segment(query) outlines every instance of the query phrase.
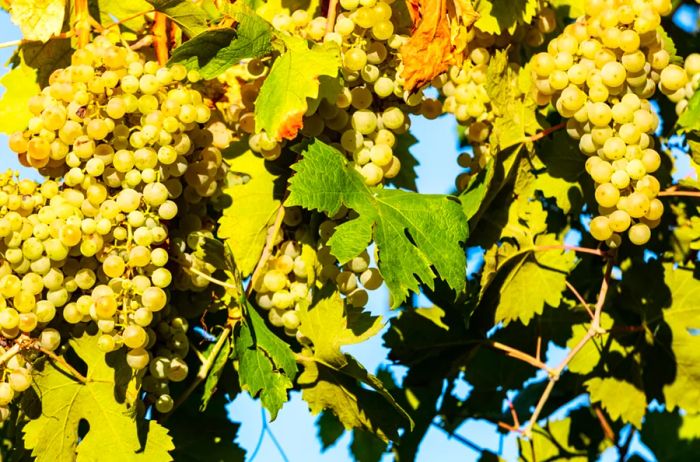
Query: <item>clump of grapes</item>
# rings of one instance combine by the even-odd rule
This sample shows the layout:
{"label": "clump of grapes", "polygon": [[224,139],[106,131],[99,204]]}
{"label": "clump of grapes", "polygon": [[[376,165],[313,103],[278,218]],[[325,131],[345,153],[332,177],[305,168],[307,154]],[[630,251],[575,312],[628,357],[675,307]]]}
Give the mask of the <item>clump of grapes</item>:
{"label": "clump of grapes", "polygon": [[567,26],[561,35],[550,42],[547,51],[535,55],[530,64],[535,82],[535,100],[544,104],[551,102],[562,116],[568,119],[567,130],[570,136],[578,141],[581,152],[587,156],[586,169],[596,183],[595,195],[599,213],[589,224],[593,237],[613,247],[620,245],[621,233],[626,233],[633,244],[643,245],[651,238],[651,229],[659,225],[664,209],[663,204],[656,197],[660,189],[659,181],[652,175],[660,167],[661,157],[656,150],[653,136],[659,121],[649,101],[658,86],[666,93],[678,91],[686,86],[688,79],[684,68],[670,63],[671,56],[664,46],[664,39],[657,30],[662,16],[671,12],[671,3],[665,0],[642,2],[595,0],[586,3],[586,16]]}

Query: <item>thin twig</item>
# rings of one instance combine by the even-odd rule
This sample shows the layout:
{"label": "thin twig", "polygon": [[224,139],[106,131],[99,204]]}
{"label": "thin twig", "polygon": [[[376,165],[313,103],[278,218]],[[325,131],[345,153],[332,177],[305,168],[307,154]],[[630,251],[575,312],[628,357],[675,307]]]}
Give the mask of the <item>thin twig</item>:
{"label": "thin twig", "polygon": [[527,363],[535,367],[543,370],[550,374],[553,372],[547,365],[538,359],[528,354],[517,349],[496,341],[486,341],[485,344],[495,349],[501,350],[506,353],[506,355]]}
{"label": "thin twig", "polygon": [[603,279],[595,308],[594,315],[589,328],[584,337],[571,349],[567,355],[552,372],[547,385],[537,404],[528,424],[523,433],[526,437],[531,437],[532,430],[538,419],[553,390],[556,383],[563,371],[573,359],[590,340],[596,336],[604,332],[600,325],[600,320],[603,308],[609,287],[609,282],[613,265],[612,260],[608,260],[605,270]]}
{"label": "thin twig", "polygon": [[674,187],[669,189],[658,193],[657,197],[691,197],[700,198],[700,191],[686,191],[676,190]]}
{"label": "thin twig", "polygon": [[559,245],[535,246],[534,249],[537,253],[538,251],[561,250],[567,250],[594,255],[602,257],[607,257],[608,253],[600,249],[595,249],[577,246],[573,245],[561,244]]}
{"label": "thin twig", "polygon": [[290,462],[283,448],[268,425],[265,413],[265,409],[261,407],[263,420],[263,430],[267,433],[280,454],[284,462]]}
{"label": "thin twig", "polygon": [[199,276],[208,281],[227,289],[233,290],[237,293],[239,292],[239,288],[236,286],[213,277],[193,267],[189,267],[185,269]]}
{"label": "thin twig", "polygon": [[59,364],[72,376],[83,384],[87,383],[88,379],[79,372],[64,359],[64,358],[57,355],[53,352],[43,347],[39,346],[38,349],[44,354]]}
{"label": "thin twig", "polygon": [[585,300],[574,286],[567,280],[568,281],[565,281],[567,288],[574,294],[577,299],[587,311],[591,319],[593,319],[594,315],[593,311],[591,310],[590,306]]}
{"label": "thin twig", "polygon": [[566,126],[566,122],[563,122],[556,125],[550,127],[529,137],[529,141],[533,142],[545,137],[546,136]]}
{"label": "thin twig", "polygon": [[593,406],[593,408],[595,413],[598,419],[604,434],[606,438],[608,438],[613,444],[616,442],[616,438],[614,432],[602,411],[601,406],[597,404]]}
{"label": "thin twig", "polygon": [[[37,40],[19,39],[0,43],[0,49],[9,48],[23,45],[33,43],[41,43]],[[47,40],[63,39],[70,38],[75,35],[73,31],[69,31],[62,33],[53,35]]]}
{"label": "thin twig", "polygon": [[285,212],[284,206],[280,204],[275,220],[272,226],[268,231],[265,246],[258,262],[252,274],[250,281],[246,290],[246,296],[249,296],[252,292],[259,274],[271,255],[274,244],[275,238],[282,224],[284,218]]}
{"label": "thin twig", "polygon": [[432,422],[431,425],[441,430],[447,434],[449,439],[453,438],[467,447],[478,453],[483,453],[484,449],[475,443],[460,435],[456,433],[449,431],[441,425],[435,422]]}

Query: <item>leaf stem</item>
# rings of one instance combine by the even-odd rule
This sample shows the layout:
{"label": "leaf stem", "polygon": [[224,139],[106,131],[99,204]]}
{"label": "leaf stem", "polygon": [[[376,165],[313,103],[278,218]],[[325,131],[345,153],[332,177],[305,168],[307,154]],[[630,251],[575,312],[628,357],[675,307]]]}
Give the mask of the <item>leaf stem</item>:
{"label": "leaf stem", "polygon": [[505,352],[507,356],[520,360],[545,371],[551,375],[554,371],[540,360],[522,351],[499,342],[493,341],[486,341],[485,344],[495,349]]}
{"label": "leaf stem", "polygon": [[88,379],[79,372],[64,359],[64,358],[57,355],[53,352],[41,346],[38,346],[39,351],[40,351],[47,356],[63,367],[66,373],[67,372],[80,382],[84,384],[88,383]]}
{"label": "leaf stem", "polygon": [[9,48],[22,45],[25,41],[21,39],[19,40],[14,40],[0,43],[0,49]]}
{"label": "leaf stem", "polygon": [[592,319],[594,318],[594,314],[589,305],[574,286],[567,280],[566,283],[567,288],[571,291],[586,310]]}
{"label": "leaf stem", "polygon": [[608,260],[599,292],[593,318],[590,326],[584,337],[571,349],[567,355],[558,365],[550,376],[549,381],[537,404],[535,409],[523,433],[528,439],[532,434],[532,430],[538,419],[553,390],[556,383],[563,371],[573,359],[592,338],[605,332],[600,325],[600,319],[609,288],[609,283],[613,264],[612,260]]}
{"label": "leaf stem", "polygon": [[188,267],[186,271],[190,271],[208,281],[215,284],[220,286],[234,291],[239,294],[239,290],[236,286],[208,275],[205,273],[192,267]]}
{"label": "leaf stem", "polygon": [[231,326],[227,326],[221,333],[211,352],[201,365],[196,376],[185,391],[180,395],[174,404],[172,410],[163,417],[163,422],[180,406],[181,406],[194,391],[207,377],[211,368],[214,364],[217,357],[231,333]]}
{"label": "leaf stem", "polygon": [[285,213],[285,207],[280,203],[275,220],[272,226],[268,231],[265,246],[258,262],[252,274],[250,281],[246,290],[246,296],[250,296],[252,292],[259,274],[272,253],[272,248],[274,245],[275,237],[279,231],[283,221]]}
{"label": "leaf stem", "polygon": [[599,421],[602,430],[606,438],[607,438],[614,444],[616,440],[615,434],[604,414],[601,409],[599,404],[593,405],[593,409]]}
{"label": "leaf stem", "polygon": [[152,30],[154,38],[154,48],[159,65],[164,66],[168,60],[168,49],[167,26],[167,17],[161,12],[156,12],[154,15],[154,20]]}
{"label": "leaf stem", "polygon": [[543,138],[548,135],[566,126],[566,122],[563,122],[556,125],[550,127],[529,137],[529,141],[533,142]]}
{"label": "leaf stem", "polygon": [[594,255],[602,257],[607,257],[608,253],[600,249],[595,249],[577,246],[573,245],[562,244],[560,245],[534,246],[534,251],[539,252],[539,251],[558,250],[567,250]]}

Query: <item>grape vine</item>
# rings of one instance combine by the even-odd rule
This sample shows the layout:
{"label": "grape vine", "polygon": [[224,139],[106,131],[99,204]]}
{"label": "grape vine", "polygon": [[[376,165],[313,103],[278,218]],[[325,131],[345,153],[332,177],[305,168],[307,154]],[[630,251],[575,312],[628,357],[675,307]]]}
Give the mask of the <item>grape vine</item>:
{"label": "grape vine", "polygon": [[[690,460],[698,452],[700,287],[697,265],[700,236],[700,52],[680,13],[699,10],[695,3],[664,0],[478,0],[335,0],[313,3],[123,0],[5,1],[0,4],[23,37],[0,45],[13,50],[0,103],[0,131],[7,136],[9,170],[0,174],[0,457],[9,460],[245,460],[246,449],[233,439],[241,416],[227,414],[229,402],[245,392],[263,408],[263,430],[287,459],[269,424],[297,394],[315,416],[323,449],[351,432],[350,455],[359,461],[420,459],[421,445],[436,427],[484,458],[597,460],[612,447],[621,461],[639,457],[639,440],[660,460]],[[438,152],[436,139],[415,139],[416,127],[444,127],[447,120],[459,127],[454,139],[463,149],[445,179],[451,194],[419,193],[418,173],[449,153]],[[381,335],[386,355],[373,373],[346,348]],[[504,451],[458,433],[467,420],[481,420],[506,438]]]}

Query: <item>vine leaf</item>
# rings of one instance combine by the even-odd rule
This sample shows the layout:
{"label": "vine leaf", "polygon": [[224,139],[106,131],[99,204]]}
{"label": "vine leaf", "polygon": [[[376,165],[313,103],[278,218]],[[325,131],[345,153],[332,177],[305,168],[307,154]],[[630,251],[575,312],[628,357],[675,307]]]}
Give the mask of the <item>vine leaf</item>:
{"label": "vine leaf", "polygon": [[497,35],[506,31],[513,32],[518,24],[524,23],[529,24],[539,10],[539,0],[480,0],[476,4],[476,10],[479,18],[475,23],[475,27],[484,32]]}
{"label": "vine leaf", "polygon": [[0,79],[0,83],[5,87],[4,93],[0,101],[0,132],[8,134],[25,129],[32,115],[28,108],[28,102],[30,98],[40,92],[40,88],[37,82],[37,74],[36,70],[29,66],[28,67],[23,60],[16,67],[6,74]]}
{"label": "vine leaf", "polygon": [[[557,249],[535,252],[532,246],[522,249],[508,242],[490,248],[485,255],[485,265],[482,277],[482,293],[484,297],[498,290],[498,299],[494,321],[508,323],[516,319],[527,325],[535,315],[542,314],[545,304],[554,307],[558,307],[562,299],[562,293],[566,288],[566,277],[576,264],[575,253]],[[556,245],[560,244],[553,235],[542,235],[537,237],[534,243],[538,246]]]}
{"label": "vine leaf", "polygon": [[189,37],[193,37],[207,30],[207,24],[209,17],[205,10],[193,2],[186,0],[148,0],[155,10],[161,12],[178,24]]}
{"label": "vine leaf", "polygon": [[[325,410],[331,410],[346,429],[362,428],[375,434],[384,441],[397,439],[399,435],[398,429],[407,424],[413,426],[409,416],[396,402],[379,379],[369,373],[351,355],[345,355],[344,365],[341,369],[330,367],[311,358],[303,361],[304,369],[297,381],[302,390],[302,398],[308,403],[310,411],[315,415]],[[369,385],[375,390],[366,389],[362,383]]]}
{"label": "vine leaf", "polygon": [[[108,364],[108,360],[97,346],[97,337],[85,335],[70,340],[70,345],[77,355],[87,364],[86,383],[80,383],[51,363],[47,365],[41,374],[37,374],[35,381],[41,401],[41,416],[28,422],[24,429],[24,443],[38,462],[88,461],[97,460],[109,462],[120,462],[125,460],[157,462],[173,460],[168,452],[175,448],[167,430],[155,421],[141,422],[148,429],[143,433],[148,437],[143,441],[137,428],[139,424],[126,405],[115,400],[115,385],[125,374],[128,378],[130,371],[123,354],[110,355],[110,359],[117,359],[115,369]],[[88,421],[89,431],[83,436],[79,436],[79,425],[82,420]]]}
{"label": "vine leaf", "polygon": [[116,20],[126,20],[119,25],[125,27],[133,31],[137,31],[144,27],[146,20],[145,15],[133,16],[148,10],[152,7],[147,0],[131,0],[127,1],[119,0],[98,0],[90,3],[91,12],[96,19],[99,17],[101,24],[106,25],[113,23]]}
{"label": "vine leaf", "polygon": [[325,288],[312,307],[305,304],[300,304],[299,316],[301,323],[299,329],[303,334],[311,340],[314,346],[314,356],[325,363],[338,367],[344,367],[346,357],[341,353],[340,346],[363,342],[380,332],[383,327],[382,317],[375,317],[359,308],[345,305],[338,292]]}
{"label": "vine leaf", "polygon": [[253,398],[259,396],[264,407],[270,412],[272,421],[276,418],[277,413],[288,399],[288,391],[292,386],[292,380],[298,371],[293,353],[289,346],[270,331],[265,324],[263,320],[252,307],[248,305],[246,322],[241,325],[234,343],[237,357],[239,362],[239,379],[241,388],[247,390]]}
{"label": "vine leaf", "polygon": [[576,418],[570,417],[555,421],[549,421],[545,427],[535,426],[533,430],[531,442],[522,438],[518,440],[521,459],[525,462],[551,460],[585,461],[594,459],[601,452],[612,444],[609,440],[605,439],[599,426],[592,416],[585,410],[577,410],[572,413]]}
{"label": "vine leaf", "polygon": [[25,39],[46,42],[53,36],[61,32],[64,20],[66,5],[66,0],[13,0],[10,5],[10,15],[12,20],[20,29]]}
{"label": "vine leaf", "polygon": [[[232,353],[232,348],[230,338],[225,340],[222,347],[214,359],[213,364],[208,374],[204,384],[203,391],[202,400],[200,409],[203,411],[207,408],[217,388],[217,385],[225,367]],[[204,356],[209,357],[212,353],[215,343],[211,343]],[[230,331],[226,332],[230,335]]]}
{"label": "vine leaf", "polygon": [[674,380],[663,388],[666,404],[670,411],[678,407],[690,413],[696,413],[700,411],[700,337],[693,332],[700,327],[700,284],[691,271],[683,269],[674,269],[672,264],[665,264],[664,269],[664,276],[665,282],[670,292],[671,299],[667,301],[662,313],[663,319],[671,330],[671,350],[676,369]]}
{"label": "vine leaf", "polygon": [[684,131],[700,131],[700,91],[696,91],[690,99],[688,103],[688,107],[686,109],[680,116],[677,121],[677,126]]}
{"label": "vine leaf", "polygon": [[227,185],[222,192],[232,197],[232,204],[224,210],[219,222],[218,238],[225,239],[233,254],[241,276],[246,277],[252,273],[261,255],[265,244],[268,229],[273,223],[277,212],[282,202],[275,197],[275,185],[278,175],[269,170],[270,163],[255,155],[250,150],[231,160],[227,160],[231,171],[250,177],[248,181],[241,184],[241,175],[231,174],[227,177]]}
{"label": "vine leaf", "polygon": [[168,64],[178,63],[184,65],[188,70],[197,69],[203,78],[210,79],[217,77],[229,68],[246,58],[254,58],[266,55],[271,51],[271,26],[261,18],[253,13],[236,13],[237,25],[236,29],[222,29],[207,31],[192,38],[174,50]]}
{"label": "vine leaf", "polygon": [[373,238],[377,245],[379,258],[379,268],[392,295],[392,307],[398,307],[411,290],[417,293],[420,281],[433,289],[435,276],[433,266],[452,289],[461,292],[465,283],[466,257],[461,245],[468,235],[468,226],[459,202],[446,195],[428,195],[396,190],[366,187],[359,173],[347,165],[341,152],[317,140],[306,148],[302,160],[292,167],[297,172],[290,180],[290,194],[285,205],[298,205],[333,215],[344,205],[358,213],[359,217],[338,226],[329,241],[332,253],[342,265],[363,251]]}
{"label": "vine leaf", "polygon": [[585,385],[589,392],[591,402],[600,402],[613,420],[621,418],[623,422],[633,424],[637,429],[641,428],[647,405],[646,397],[644,391],[638,388],[633,384],[626,381],[611,377],[601,378],[597,376],[586,381]]}
{"label": "vine leaf", "polygon": [[255,106],[255,122],[257,131],[263,130],[277,139],[294,139],[303,125],[303,117],[308,107],[306,99],[319,97],[319,76],[337,77],[341,62],[338,46],[330,42],[309,49],[307,43],[303,38],[282,36],[287,49],[282,55],[275,60],[265,81],[261,87]]}

